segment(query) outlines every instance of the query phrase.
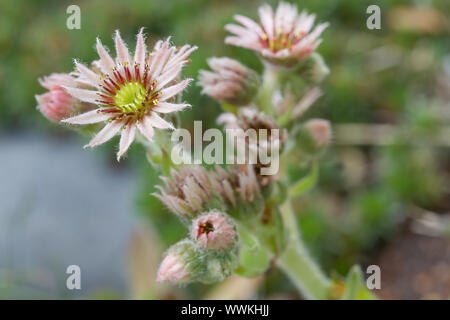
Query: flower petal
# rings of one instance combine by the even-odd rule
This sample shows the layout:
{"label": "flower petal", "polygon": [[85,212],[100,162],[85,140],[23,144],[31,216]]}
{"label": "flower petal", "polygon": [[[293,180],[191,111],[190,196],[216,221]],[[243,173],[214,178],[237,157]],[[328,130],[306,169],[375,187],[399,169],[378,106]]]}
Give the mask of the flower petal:
{"label": "flower petal", "polygon": [[115,40],[114,38],[117,57],[117,63],[130,63],[130,57],[129,52],[125,44],[120,35],[120,34],[119,30],[116,30],[115,35]]}
{"label": "flower petal", "polygon": [[249,18],[241,15],[235,15],[234,18],[236,21],[240,23],[244,26],[251,30],[252,30],[257,33],[260,38],[264,34],[261,28],[256,22]]}
{"label": "flower petal", "polygon": [[173,125],[162,118],[154,112],[153,112],[148,116],[144,117],[144,121],[148,122],[149,123],[154,127],[161,129],[174,129]]}
{"label": "flower petal", "polygon": [[297,14],[297,6],[289,3],[280,2],[276,10],[275,15],[275,32],[291,32],[293,28]]}
{"label": "flower petal", "polygon": [[136,123],[139,130],[148,140],[152,140],[154,134],[154,130],[151,124],[151,123],[144,121],[140,121]]}
{"label": "flower petal", "polygon": [[295,45],[293,46],[292,46],[291,50],[294,54],[298,54],[305,50],[310,45],[312,50],[313,49],[319,45],[320,41],[316,40],[320,37],[321,33],[330,25],[327,23],[323,23],[318,25],[317,25],[312,32],[307,35]]}
{"label": "flower petal", "polygon": [[106,142],[115,136],[122,126],[124,122],[122,121],[112,121],[107,123],[103,129],[88,143],[90,144],[85,145],[84,148],[90,147],[94,147],[98,145],[102,144]]}
{"label": "flower petal", "polygon": [[97,101],[99,96],[98,95],[99,92],[91,90],[75,88],[71,87],[63,86],[64,89],[72,96],[82,101],[91,103],[95,104],[99,103]]}
{"label": "flower petal", "polygon": [[170,68],[174,65],[179,63],[187,59],[187,58],[193,51],[197,50],[197,46],[190,47],[192,46],[186,45],[179,49],[179,51],[175,55],[171,57],[165,66],[163,70],[167,70]]}
{"label": "flower petal", "polygon": [[263,4],[259,9],[259,14],[262,26],[263,26],[264,30],[267,34],[270,39],[273,39],[274,33],[274,15],[273,10],[271,6],[267,4]]}
{"label": "flower petal", "polygon": [[152,64],[150,68],[150,72],[154,78],[158,77],[166,64],[167,61],[170,56],[173,52],[174,48],[169,46],[170,36],[164,43],[162,47],[155,56],[153,60],[152,59]]}
{"label": "flower petal", "polygon": [[190,79],[186,79],[179,83],[164,89],[161,92],[160,101],[164,101],[172,97],[182,91],[193,79],[189,78]]}
{"label": "flower petal", "polygon": [[149,72],[155,76],[157,76],[154,72],[155,69],[159,68],[159,66],[164,55],[168,49],[169,43],[167,40],[163,42],[159,49],[154,49],[153,55],[151,61],[150,68]]}
{"label": "flower petal", "polygon": [[155,90],[157,91],[164,87],[165,85],[177,77],[181,72],[184,63],[180,63],[180,64],[175,65],[171,68],[161,74],[160,77],[156,78],[157,82],[157,84]]}
{"label": "flower petal", "polygon": [[117,154],[117,161],[119,161],[122,156],[128,149],[131,144],[134,140],[135,139],[136,127],[135,125],[129,125],[122,129],[122,131],[119,146],[119,151]]}
{"label": "flower petal", "polygon": [[253,40],[257,40],[259,39],[258,35],[254,32],[250,31],[250,30],[240,26],[233,24],[227,24],[224,29],[232,33],[241,38],[245,38],[248,41]]}
{"label": "flower petal", "polygon": [[114,61],[106,50],[101,43],[100,39],[97,38],[97,42],[96,47],[98,54],[100,58],[99,63],[102,72],[107,74],[112,75],[112,71],[115,66],[115,65]]}
{"label": "flower petal", "polygon": [[300,15],[297,18],[295,23],[296,25],[294,33],[297,34],[301,32],[308,33],[311,29],[314,24],[315,19],[315,15],[313,14],[309,15],[306,11],[302,11]]}
{"label": "flower petal", "polygon": [[248,41],[245,39],[233,36],[229,36],[225,38],[225,43],[231,45],[238,46],[257,51],[259,51],[263,49],[263,47],[260,42],[261,41]]}
{"label": "flower petal", "polygon": [[94,72],[84,65],[75,60],[75,65],[77,69],[83,77],[91,82],[91,85],[98,87],[99,83],[100,83],[100,79],[99,75]]}
{"label": "flower petal", "polygon": [[190,106],[190,104],[181,104],[164,102],[160,102],[152,109],[155,111],[161,113],[169,113],[182,110],[183,109]]}
{"label": "flower petal", "polygon": [[139,64],[139,66],[141,74],[142,74],[145,66],[145,62],[146,50],[145,42],[143,33],[143,29],[145,28],[141,28],[137,37],[137,42],[136,46],[134,59],[135,63]]}
{"label": "flower petal", "polygon": [[73,124],[91,124],[100,122],[108,120],[112,115],[107,113],[101,112],[102,109],[95,109],[97,110],[92,110],[73,117],[62,120],[61,121],[61,122]]}

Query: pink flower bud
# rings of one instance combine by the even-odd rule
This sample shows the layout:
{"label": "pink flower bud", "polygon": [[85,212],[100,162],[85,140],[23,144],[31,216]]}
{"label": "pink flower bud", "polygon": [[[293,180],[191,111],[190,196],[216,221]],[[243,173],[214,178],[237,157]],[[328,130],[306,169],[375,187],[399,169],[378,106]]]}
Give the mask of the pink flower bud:
{"label": "pink flower bud", "polygon": [[202,87],[202,93],[222,102],[226,102],[236,106],[240,106],[249,104],[255,95],[260,83],[259,75],[254,71],[248,68],[237,61],[229,58],[224,57],[220,58],[214,57],[209,59],[208,60],[208,64],[213,71],[200,70],[200,73],[198,85]]}
{"label": "pink flower bud", "polygon": [[187,267],[187,258],[189,257],[190,251],[192,251],[193,244],[190,240],[186,240],[178,243],[172,246],[167,252],[161,264],[157,273],[157,281],[160,282],[187,283],[191,280],[191,274]]}
{"label": "pink flower bud", "polygon": [[59,122],[61,120],[68,117],[74,113],[77,103],[76,99],[66,92],[66,90],[61,86],[70,85],[74,85],[75,81],[70,75],[62,73],[58,74],[54,73],[49,76],[39,79],[40,84],[49,91],[41,95],[36,95],[36,99],[38,103],[37,107],[45,117],[53,121]]}
{"label": "pink flower bud", "polygon": [[231,248],[230,247],[237,242],[237,234],[234,226],[230,220],[222,213],[216,210],[214,210],[204,214],[193,221],[191,236],[197,243],[200,246],[207,249],[218,250]]}
{"label": "pink flower bud", "polygon": [[321,119],[313,119],[308,121],[305,125],[306,130],[307,130],[314,142],[316,147],[320,149],[324,148],[328,145],[331,139],[331,126],[329,121]]}

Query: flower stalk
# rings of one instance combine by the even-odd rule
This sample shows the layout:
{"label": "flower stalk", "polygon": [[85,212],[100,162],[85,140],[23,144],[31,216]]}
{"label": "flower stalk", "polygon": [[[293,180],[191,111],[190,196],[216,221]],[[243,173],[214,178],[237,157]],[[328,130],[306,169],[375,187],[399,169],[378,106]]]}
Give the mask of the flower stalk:
{"label": "flower stalk", "polygon": [[281,207],[281,211],[285,224],[288,228],[289,236],[287,246],[284,252],[278,257],[276,264],[282,271],[286,273],[293,283],[304,297],[308,299],[328,299],[332,282],[327,277],[311,257],[301,238],[297,225],[290,201],[286,201]]}
{"label": "flower stalk", "polygon": [[263,74],[262,84],[257,96],[255,100],[261,110],[268,115],[272,115],[275,113],[275,109],[272,103],[272,98],[276,89],[278,85],[279,79],[279,74],[280,70],[277,68],[267,64],[265,66],[265,70]]}

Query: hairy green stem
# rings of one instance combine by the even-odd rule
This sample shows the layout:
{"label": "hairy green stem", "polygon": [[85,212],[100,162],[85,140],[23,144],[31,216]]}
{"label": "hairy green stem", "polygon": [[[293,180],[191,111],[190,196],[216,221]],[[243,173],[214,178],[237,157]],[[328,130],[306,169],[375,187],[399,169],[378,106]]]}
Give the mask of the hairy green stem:
{"label": "hairy green stem", "polygon": [[292,211],[291,203],[288,201],[281,207],[281,211],[285,225],[289,230],[289,237],[288,244],[285,250],[277,260],[278,267],[285,272],[304,297],[308,299],[327,299],[331,282],[318,266],[312,259],[303,243],[297,228],[297,223]]}
{"label": "hairy green stem", "polygon": [[263,75],[263,79],[261,87],[256,98],[257,103],[261,110],[266,114],[271,115],[275,113],[275,109],[272,103],[272,97],[275,90],[278,84],[279,70],[269,65],[265,65],[265,70]]}

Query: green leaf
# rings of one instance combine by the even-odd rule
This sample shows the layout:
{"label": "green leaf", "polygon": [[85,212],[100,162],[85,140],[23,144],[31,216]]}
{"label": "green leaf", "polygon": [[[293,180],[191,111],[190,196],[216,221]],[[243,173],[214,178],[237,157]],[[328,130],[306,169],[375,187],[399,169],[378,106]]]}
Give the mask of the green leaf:
{"label": "green leaf", "polygon": [[356,265],[355,264],[349,272],[345,281],[345,289],[344,293],[341,298],[341,300],[377,300],[376,296],[367,288],[364,279],[360,266]]}
{"label": "green leaf", "polygon": [[302,194],[313,188],[316,184],[318,180],[319,172],[319,167],[317,162],[313,161],[311,166],[311,170],[310,172],[307,176],[302,178],[294,184],[291,188],[289,192],[289,197],[294,197]]}
{"label": "green leaf", "polygon": [[241,240],[240,258],[240,262],[238,268],[236,269],[236,273],[242,276],[247,277],[255,277],[266,271],[269,266],[270,261],[270,257],[266,249],[261,246],[257,238],[250,233],[245,229],[241,227],[238,228]]}

